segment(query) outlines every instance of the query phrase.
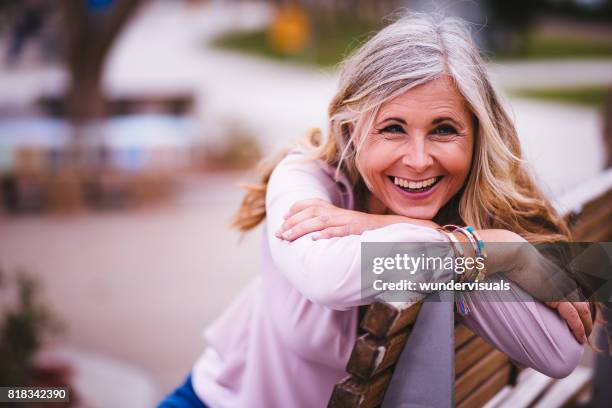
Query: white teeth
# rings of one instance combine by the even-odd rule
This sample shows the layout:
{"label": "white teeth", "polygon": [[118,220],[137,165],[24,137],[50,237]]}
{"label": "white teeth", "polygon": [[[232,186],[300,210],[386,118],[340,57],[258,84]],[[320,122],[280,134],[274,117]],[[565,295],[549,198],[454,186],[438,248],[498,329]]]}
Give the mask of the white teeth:
{"label": "white teeth", "polygon": [[438,177],[433,177],[429,179],[421,181],[415,182],[404,179],[398,177],[394,177],[394,184],[398,185],[405,188],[414,189],[419,189],[428,187],[432,185],[437,181]]}

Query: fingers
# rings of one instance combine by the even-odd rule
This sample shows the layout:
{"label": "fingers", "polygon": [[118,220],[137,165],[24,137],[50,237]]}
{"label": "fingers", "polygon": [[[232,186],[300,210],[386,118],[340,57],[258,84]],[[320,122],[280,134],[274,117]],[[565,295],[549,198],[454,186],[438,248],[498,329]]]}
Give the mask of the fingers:
{"label": "fingers", "polygon": [[587,341],[584,327],[582,321],[578,312],[572,303],[568,302],[560,302],[557,309],[560,314],[564,319],[573,333],[576,338],[580,343],[584,343]]}
{"label": "fingers", "polygon": [[582,342],[585,342],[592,332],[593,326],[593,319],[588,302],[566,302],[552,301],[546,303],[549,307],[557,309],[560,314],[564,318],[578,340]]}
{"label": "fingers", "polygon": [[333,227],[329,227],[315,234],[313,234],[312,238],[313,240],[326,239],[337,237],[341,237],[351,235],[351,229],[349,224],[345,224],[345,225]]}
{"label": "fingers", "polygon": [[291,228],[285,230],[281,230],[276,233],[276,237],[291,241],[297,239],[309,233],[323,230],[329,226],[330,217],[326,215],[319,216],[315,216],[314,218],[308,218],[303,221],[296,224]]}
{"label": "fingers", "polygon": [[557,309],[560,302],[558,301],[548,301],[544,303],[551,308],[556,309]]}
{"label": "fingers", "polygon": [[308,199],[299,201],[293,204],[290,208],[288,213],[283,216],[284,219],[287,219],[293,215],[300,212],[305,209],[315,206],[328,207],[335,207],[330,203],[321,199],[316,198],[314,199]]}
{"label": "fingers", "polygon": [[573,302],[573,305],[579,315],[585,330],[586,337],[589,337],[592,331],[593,325],[593,320],[591,314],[590,308],[588,302]]}
{"label": "fingers", "polygon": [[306,221],[317,217],[321,217],[323,222],[328,220],[329,216],[326,212],[330,211],[318,206],[311,206],[291,215],[284,221],[279,230],[281,233],[287,230],[291,229],[295,226]]}

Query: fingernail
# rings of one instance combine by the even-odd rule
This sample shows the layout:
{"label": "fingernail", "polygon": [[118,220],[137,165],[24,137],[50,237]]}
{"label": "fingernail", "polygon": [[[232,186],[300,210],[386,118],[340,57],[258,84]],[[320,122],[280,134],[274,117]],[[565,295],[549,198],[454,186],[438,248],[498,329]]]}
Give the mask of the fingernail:
{"label": "fingernail", "polygon": [[284,232],[283,231],[282,236],[284,238],[288,238],[291,234],[292,231],[290,230],[288,230]]}
{"label": "fingernail", "polygon": [[287,219],[289,217],[289,213],[287,213],[283,215],[283,219]]}
{"label": "fingernail", "polygon": [[282,235],[280,231],[276,231],[274,235],[276,236],[274,237],[281,238],[282,236]]}

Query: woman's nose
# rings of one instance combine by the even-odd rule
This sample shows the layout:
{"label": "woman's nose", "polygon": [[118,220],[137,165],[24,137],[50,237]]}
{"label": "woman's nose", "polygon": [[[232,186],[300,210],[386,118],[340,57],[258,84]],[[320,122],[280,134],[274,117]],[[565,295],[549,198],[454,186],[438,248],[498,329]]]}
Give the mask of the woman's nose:
{"label": "woman's nose", "polygon": [[433,158],[428,150],[426,143],[422,140],[417,140],[405,147],[405,151],[402,158],[402,163],[412,169],[416,173],[424,173],[433,163]]}

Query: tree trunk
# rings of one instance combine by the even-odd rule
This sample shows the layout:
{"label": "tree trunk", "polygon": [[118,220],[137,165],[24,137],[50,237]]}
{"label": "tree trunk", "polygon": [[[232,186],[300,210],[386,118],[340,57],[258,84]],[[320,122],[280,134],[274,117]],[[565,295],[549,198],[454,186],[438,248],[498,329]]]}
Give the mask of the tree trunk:
{"label": "tree trunk", "polygon": [[99,119],[105,116],[106,112],[105,106],[106,104],[104,93],[102,87],[102,66],[89,63],[84,63],[70,68],[71,83],[66,96],[66,111],[70,120],[77,124],[81,124],[91,120]]}
{"label": "tree trunk", "polygon": [[63,0],[66,52],[66,62],[71,77],[70,86],[65,99],[67,116],[78,125],[93,119],[98,119],[105,116],[105,100],[102,85],[102,76],[107,55],[115,39],[130,18],[144,0],[115,0],[108,9],[92,11],[87,9],[86,3],[82,0]]}

